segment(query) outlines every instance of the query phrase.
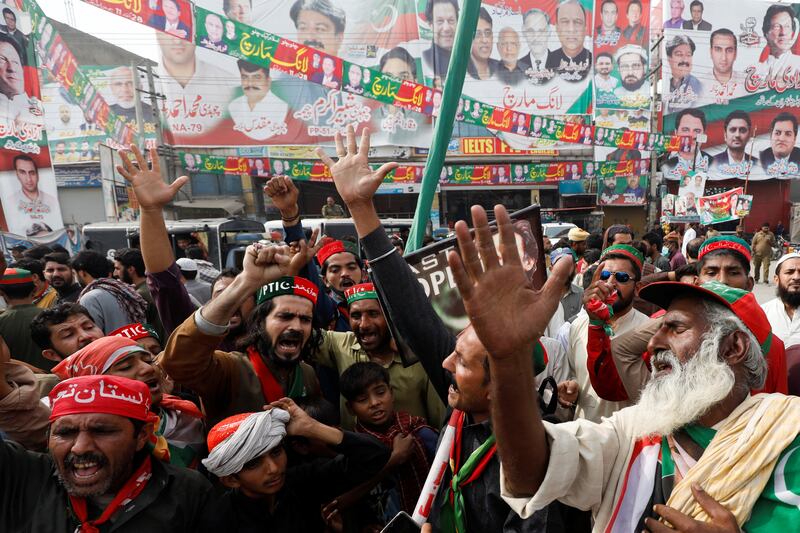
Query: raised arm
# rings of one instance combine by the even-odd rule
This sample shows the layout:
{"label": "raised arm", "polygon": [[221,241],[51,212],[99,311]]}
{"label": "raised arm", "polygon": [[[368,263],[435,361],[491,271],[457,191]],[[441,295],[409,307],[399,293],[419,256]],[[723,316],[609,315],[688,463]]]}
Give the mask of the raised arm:
{"label": "raised arm", "polygon": [[491,408],[492,422],[508,490],[515,494],[534,495],[544,479],[549,459],[549,447],[537,403],[532,353],[556,309],[562,288],[572,269],[571,259],[558,260],[542,290],[535,290],[527,280],[518,253],[512,224],[504,207],[497,205],[495,211],[500,237],[501,263],[498,257],[485,211],[480,206],[472,206],[472,216],[475,226],[474,242],[464,221],[455,224],[461,257],[454,251],[449,252],[448,261],[473,327],[489,355],[491,379]]}
{"label": "raised arm", "polygon": [[140,245],[147,275],[147,282],[167,336],[195,310],[188,293],[180,278],[163,216],[163,207],[169,203],[188,180],[186,176],[181,177],[171,184],[166,183],[161,174],[158,157],[155,149],[151,149],[152,168],[149,167],[142,153],[136,146],[132,144],[131,151],[136,161],[136,166],[130,161],[127,151],[121,154],[123,165],[117,167],[118,171],[132,186],[140,207]]}
{"label": "raised arm", "polygon": [[455,338],[434,311],[422,287],[406,262],[390,242],[382,226],[373,203],[373,197],[388,172],[396,168],[397,163],[386,163],[375,172],[368,166],[369,133],[366,127],[362,134],[360,148],[356,146],[354,130],[350,127],[347,132],[346,146],[338,133],[335,138],[338,161],[334,162],[321,148],[317,150],[318,155],[330,167],[337,190],[350,211],[370,265],[372,280],[385,300],[387,314],[400,334],[420,361],[440,398],[446,402],[447,392],[451,379],[440,364],[455,348]]}

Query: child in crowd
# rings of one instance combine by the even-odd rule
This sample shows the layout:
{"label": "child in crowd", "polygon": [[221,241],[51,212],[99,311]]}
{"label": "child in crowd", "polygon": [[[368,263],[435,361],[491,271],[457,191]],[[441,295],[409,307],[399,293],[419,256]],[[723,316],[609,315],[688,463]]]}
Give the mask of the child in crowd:
{"label": "child in crowd", "polygon": [[373,436],[392,449],[391,459],[377,477],[358,488],[366,492],[380,484],[386,496],[384,515],[387,519],[393,517],[398,511],[403,510],[412,514],[434,457],[438,438],[437,432],[427,424],[423,418],[394,410],[394,399],[388,371],[379,364],[372,362],[360,362],[348,367],[340,377],[340,390],[348,409],[357,419],[355,431]]}

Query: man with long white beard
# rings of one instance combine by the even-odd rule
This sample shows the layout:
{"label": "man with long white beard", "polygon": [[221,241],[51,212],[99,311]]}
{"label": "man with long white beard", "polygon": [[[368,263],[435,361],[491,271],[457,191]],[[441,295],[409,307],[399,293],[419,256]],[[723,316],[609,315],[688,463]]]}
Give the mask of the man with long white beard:
{"label": "man with long white beard", "polygon": [[[773,338],[768,321],[751,293],[713,282],[700,286],[671,282],[650,284],[639,295],[667,310],[663,325],[650,341],[649,349],[654,355],[653,375],[636,406],[622,410],[598,424],[584,420],[555,425],[542,422],[537,407],[530,353],[541,332],[521,319],[542,306],[543,293],[528,288],[508,290],[510,282],[521,277],[522,267],[513,245],[502,248],[502,263],[486,242],[486,221],[476,227],[474,243],[463,221],[456,226],[462,260],[452,251],[448,259],[475,331],[489,353],[491,372],[491,412],[501,463],[501,484],[504,500],[523,518],[555,500],[593,512],[594,531],[674,531],[657,519],[661,518],[680,531],[792,531],[800,517],[797,506],[800,457],[793,453],[800,445],[800,399],[777,394],[750,396],[749,390],[763,386],[767,368],[764,356]],[[498,225],[509,243],[509,220],[498,215]]]}

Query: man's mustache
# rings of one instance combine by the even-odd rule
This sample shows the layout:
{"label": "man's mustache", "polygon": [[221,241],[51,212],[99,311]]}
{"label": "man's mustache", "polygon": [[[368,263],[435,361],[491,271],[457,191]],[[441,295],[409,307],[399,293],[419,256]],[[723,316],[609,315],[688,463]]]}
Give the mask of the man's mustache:
{"label": "man's mustache", "polygon": [[309,39],[310,40],[305,40],[303,44],[324,50],[325,48],[324,44],[321,42],[317,40]]}
{"label": "man's mustache", "polygon": [[679,61],[678,66],[683,67],[689,67],[691,66],[690,63],[686,62],[680,62]]}

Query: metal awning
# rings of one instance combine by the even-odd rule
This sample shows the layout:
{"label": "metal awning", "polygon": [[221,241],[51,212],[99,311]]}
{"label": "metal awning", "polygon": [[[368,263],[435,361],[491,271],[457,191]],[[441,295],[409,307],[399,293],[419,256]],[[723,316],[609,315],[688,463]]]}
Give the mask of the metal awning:
{"label": "metal awning", "polygon": [[185,201],[185,200],[173,202],[173,206],[181,208],[208,209],[221,209],[232,215],[243,210],[245,205],[241,202],[230,199],[199,199],[192,201]]}

